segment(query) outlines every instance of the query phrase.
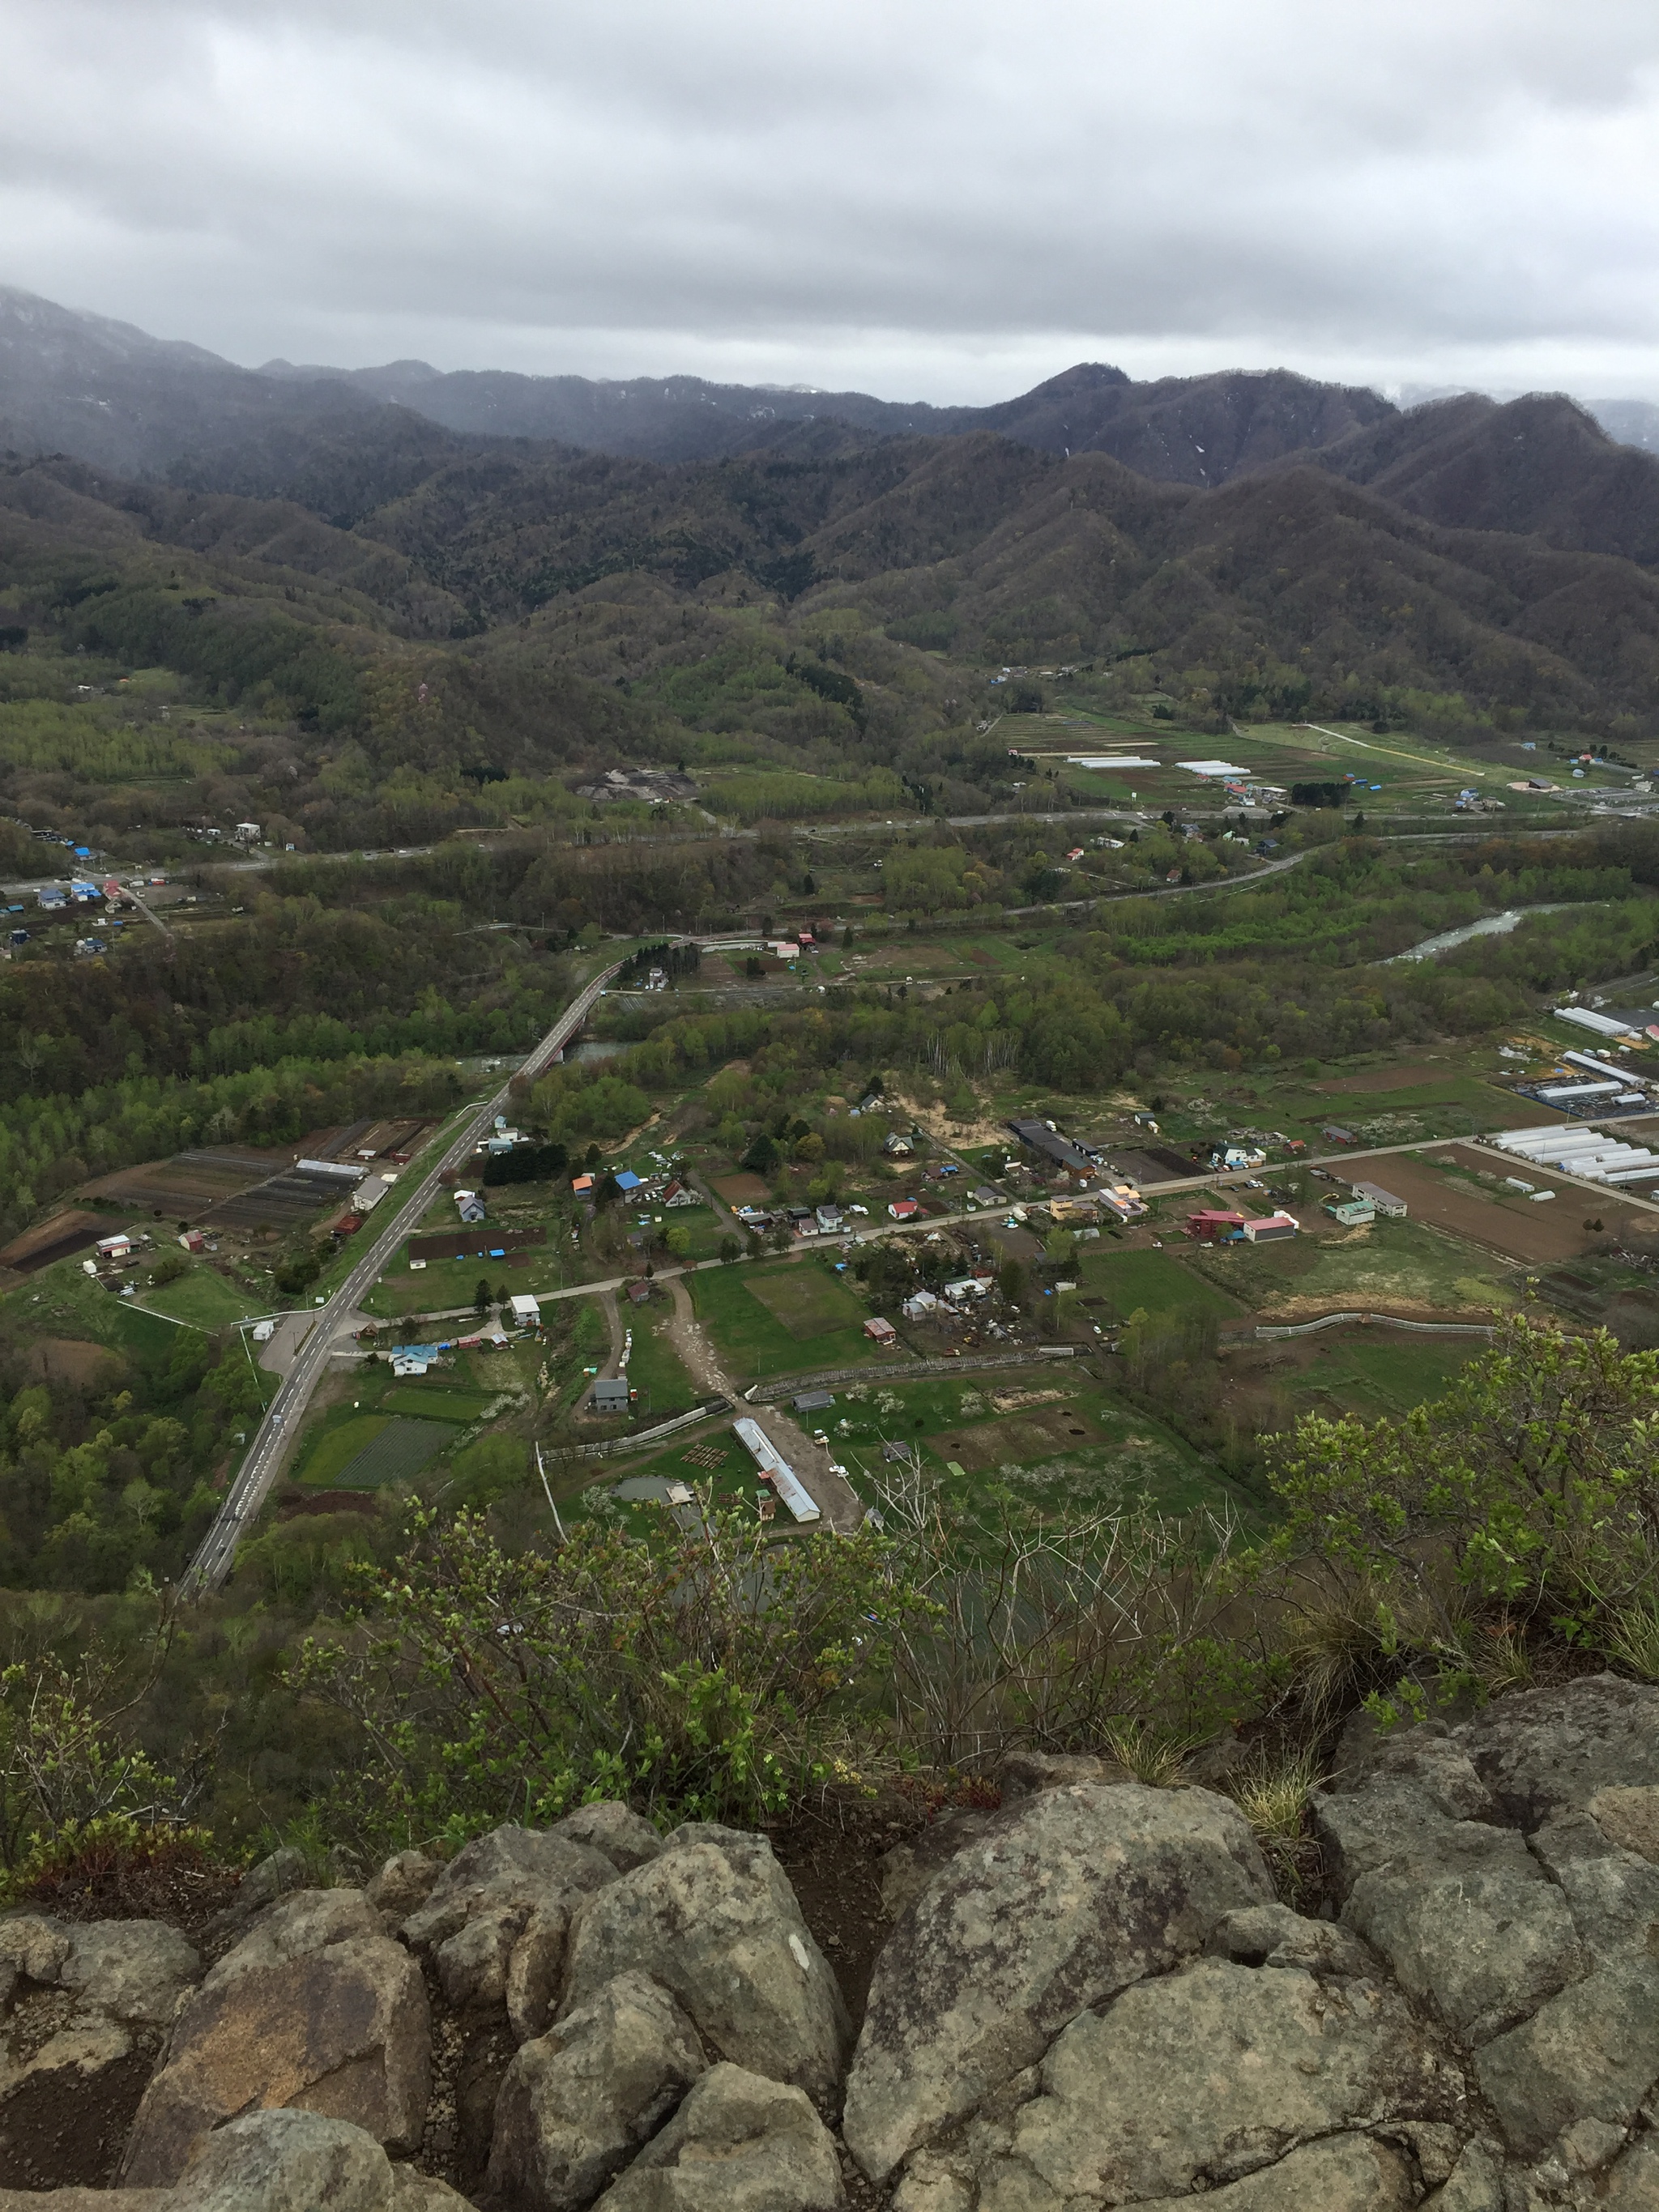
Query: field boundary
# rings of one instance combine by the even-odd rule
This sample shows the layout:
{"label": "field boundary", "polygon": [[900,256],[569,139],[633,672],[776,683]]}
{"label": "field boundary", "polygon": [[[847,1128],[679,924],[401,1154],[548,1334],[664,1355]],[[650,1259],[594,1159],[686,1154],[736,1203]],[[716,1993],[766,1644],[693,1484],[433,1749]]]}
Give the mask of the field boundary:
{"label": "field boundary", "polygon": [[903,1381],[928,1375],[990,1370],[1031,1364],[1035,1359],[1073,1358],[1079,1356],[1079,1348],[1070,1344],[1037,1346],[1032,1352],[908,1360],[890,1368],[873,1368],[868,1365],[802,1374],[753,1385],[742,1395],[748,1403],[769,1403],[801,1390],[839,1382],[870,1382],[890,1376]]}
{"label": "field boundary", "polygon": [[718,1394],[696,1407],[647,1431],[617,1437],[546,1449],[543,1455],[547,1461],[565,1462],[605,1457],[647,1447],[684,1429],[730,1410],[732,1401]]}
{"label": "field boundary", "polygon": [[1495,1324],[1450,1322],[1420,1322],[1380,1313],[1355,1311],[1334,1313],[1299,1324],[1258,1325],[1253,1334],[1257,1341],[1297,1337],[1343,1324],[1378,1325],[1419,1333],[1452,1335],[1476,1335],[1490,1340],[1495,1333]]}

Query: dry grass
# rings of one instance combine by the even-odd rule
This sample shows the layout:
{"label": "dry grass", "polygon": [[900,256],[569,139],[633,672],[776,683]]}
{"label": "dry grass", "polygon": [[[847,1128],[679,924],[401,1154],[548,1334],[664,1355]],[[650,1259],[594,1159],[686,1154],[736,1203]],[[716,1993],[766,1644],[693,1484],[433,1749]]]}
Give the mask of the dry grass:
{"label": "dry grass", "polygon": [[1609,1655],[1643,1680],[1659,1684],[1659,1599],[1650,1597],[1623,1608],[1617,1613],[1606,1645]]}

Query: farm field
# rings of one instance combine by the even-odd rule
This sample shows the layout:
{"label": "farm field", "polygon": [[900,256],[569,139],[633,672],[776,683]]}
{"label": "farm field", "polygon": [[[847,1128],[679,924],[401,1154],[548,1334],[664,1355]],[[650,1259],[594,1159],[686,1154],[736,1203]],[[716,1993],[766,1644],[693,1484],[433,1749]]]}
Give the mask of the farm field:
{"label": "farm field", "polygon": [[[1559,787],[1577,797],[1595,789],[1628,791],[1629,778],[1594,769],[1578,783],[1515,739],[1495,741],[1478,757],[1440,744],[1431,738],[1397,731],[1381,735],[1362,724],[1331,722],[1320,728],[1285,724],[1237,725],[1226,739],[1204,739],[1155,721],[1126,724],[1120,717],[1061,726],[1044,718],[1024,748],[1041,760],[1064,761],[1070,756],[1137,756],[1158,761],[1158,767],[1118,770],[1069,770],[1066,781],[1097,804],[1136,805],[1142,811],[1216,804],[1221,787],[1181,769],[1181,760],[1222,758],[1255,780],[1288,786],[1297,781],[1356,779],[1349,804],[1376,822],[1395,812],[1436,811],[1468,785],[1504,803],[1506,828],[1522,823],[1570,821],[1572,799],[1558,795]],[[1528,794],[1507,787],[1532,775],[1558,785],[1558,793]]]}
{"label": "farm field", "polygon": [[1371,1227],[1330,1233],[1317,1230],[1282,1243],[1194,1247],[1191,1265],[1264,1320],[1298,1321],[1347,1307],[1399,1310],[1409,1317],[1481,1316],[1505,1310],[1517,1301],[1507,1266],[1432,1227],[1408,1219],[1379,1219]]}
{"label": "farm field", "polygon": [[738,1267],[703,1272],[687,1279],[694,1305],[733,1379],[744,1381],[879,1358],[878,1348],[861,1333],[867,1310],[822,1261],[810,1259],[775,1267]]}
{"label": "farm field", "polygon": [[[1628,1220],[1640,1235],[1659,1227],[1659,1216],[1622,1205],[1617,1193],[1596,1194],[1553,1177],[1522,1159],[1506,1163],[1498,1156],[1459,1146],[1430,1155],[1396,1158],[1378,1163],[1373,1179],[1406,1200],[1414,1216],[1527,1265],[1558,1264],[1580,1257]],[[1501,1188],[1508,1174],[1559,1193],[1553,1201],[1540,1202]]]}
{"label": "farm field", "polygon": [[1143,1310],[1154,1321],[1211,1315],[1220,1323],[1241,1313],[1238,1299],[1174,1253],[1155,1250],[1090,1251],[1077,1270],[1083,1297],[1104,1298],[1111,1318],[1124,1322],[1135,1310]]}
{"label": "farm field", "polygon": [[1308,1360],[1290,1386],[1297,1410],[1353,1412],[1367,1419],[1397,1418],[1419,1404],[1443,1396],[1465,1365],[1486,1350],[1484,1339],[1395,1336],[1387,1332],[1332,1331],[1330,1342],[1311,1340]]}
{"label": "farm field", "polygon": [[404,1383],[388,1391],[380,1403],[387,1413],[467,1425],[483,1418],[496,1401],[496,1394],[465,1391],[420,1383]]}
{"label": "farm field", "polygon": [[441,1419],[416,1419],[386,1413],[348,1412],[342,1417],[338,1408],[315,1432],[295,1473],[295,1480],[307,1488],[368,1489],[414,1475],[453,1443],[456,1432],[453,1425]]}
{"label": "farm field", "polygon": [[884,1440],[919,1443],[927,1465],[961,1503],[969,1504],[994,1484],[1042,1506],[1188,1513],[1208,1506],[1254,1510],[1247,1495],[1158,1419],[1130,1407],[1091,1377],[1034,1364],[1031,1369],[975,1378],[932,1377],[905,1382],[902,1370],[881,1382],[841,1388],[835,1408],[817,1415],[861,1495],[871,1501],[879,1495]]}

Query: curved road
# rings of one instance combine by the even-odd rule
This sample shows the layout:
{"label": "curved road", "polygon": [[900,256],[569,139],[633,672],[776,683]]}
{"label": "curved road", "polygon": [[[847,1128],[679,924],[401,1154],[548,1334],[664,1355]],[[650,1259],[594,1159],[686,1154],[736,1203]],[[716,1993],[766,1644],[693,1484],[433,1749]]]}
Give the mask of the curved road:
{"label": "curved road", "polygon": [[[180,1584],[185,1594],[195,1595],[217,1589],[229,1574],[239,1543],[254,1523],[280,1469],[291,1438],[329,1362],[336,1329],[382,1273],[402,1241],[417,1229],[439,1188],[442,1172],[465,1161],[509,1096],[511,1079],[493,1097],[470,1114],[440,1160],[408,1198],[327,1302],[314,1310],[313,1326],[268,1408],[215,1520]],[[622,964],[617,962],[591,981],[515,1072],[533,1077],[580,1027],[598,998]]]}

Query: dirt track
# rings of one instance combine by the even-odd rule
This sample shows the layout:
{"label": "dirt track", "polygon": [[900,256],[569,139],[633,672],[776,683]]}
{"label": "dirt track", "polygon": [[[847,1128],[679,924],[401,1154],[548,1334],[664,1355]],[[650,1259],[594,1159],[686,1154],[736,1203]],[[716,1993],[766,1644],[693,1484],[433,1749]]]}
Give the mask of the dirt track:
{"label": "dirt track", "polygon": [[[757,1406],[745,1408],[804,1483],[829,1523],[837,1533],[850,1534],[862,1522],[864,1508],[848,1483],[833,1470],[829,1452],[813,1441],[793,1417],[775,1406]],[[666,1284],[674,1305],[667,1332],[671,1345],[698,1388],[739,1401],[740,1393],[722,1368],[708,1337],[696,1320],[689,1293],[681,1279],[674,1278]]]}

